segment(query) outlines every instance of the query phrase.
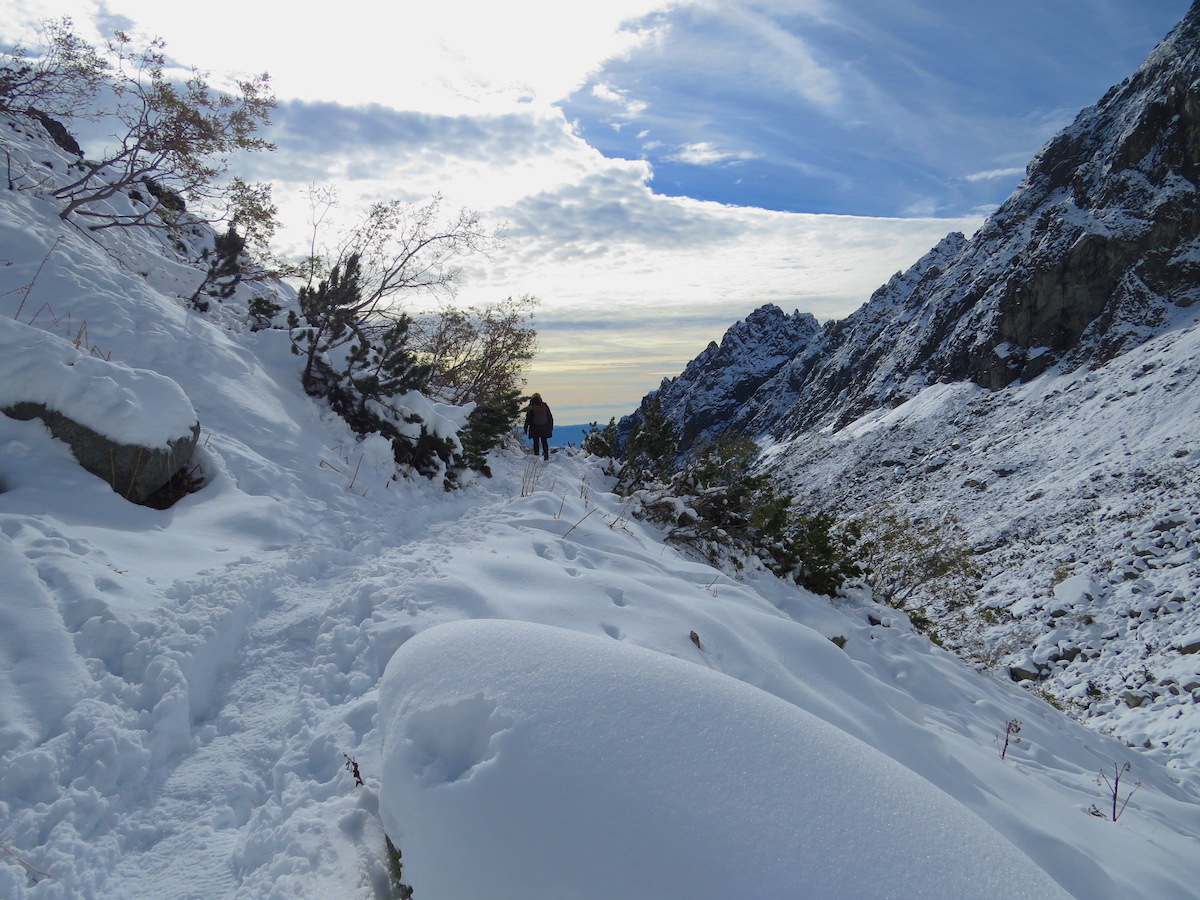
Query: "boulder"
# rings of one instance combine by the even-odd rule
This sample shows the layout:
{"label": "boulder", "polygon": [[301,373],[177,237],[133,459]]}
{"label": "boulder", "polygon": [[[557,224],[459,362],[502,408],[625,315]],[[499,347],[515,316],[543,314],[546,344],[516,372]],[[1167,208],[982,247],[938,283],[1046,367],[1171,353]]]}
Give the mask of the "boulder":
{"label": "boulder", "polygon": [[1182,636],[1176,639],[1173,643],[1173,648],[1182,654],[1193,654],[1200,653],[1200,631],[1196,631]]}
{"label": "boulder", "polygon": [[144,504],[190,462],[199,436],[198,416],[188,397],[177,383],[161,373],[86,354],[66,338],[0,316],[0,412],[17,419],[42,421],[54,436],[69,445],[79,464],[111,485],[115,491],[134,503]]}
{"label": "boulder", "polygon": [[1008,667],[1010,679],[1014,681],[1040,681],[1046,674],[1044,667],[1027,656],[1021,661]]}
{"label": "boulder", "polygon": [[40,403],[20,402],[0,409],[6,415],[21,420],[40,419],[55,437],[67,443],[81,466],[109,483],[115,491],[132,502],[142,504],[170,481],[175,474],[187,466],[193,455],[198,439],[200,427],[197,421],[188,432],[169,441],[166,447],[154,448],[120,443]]}

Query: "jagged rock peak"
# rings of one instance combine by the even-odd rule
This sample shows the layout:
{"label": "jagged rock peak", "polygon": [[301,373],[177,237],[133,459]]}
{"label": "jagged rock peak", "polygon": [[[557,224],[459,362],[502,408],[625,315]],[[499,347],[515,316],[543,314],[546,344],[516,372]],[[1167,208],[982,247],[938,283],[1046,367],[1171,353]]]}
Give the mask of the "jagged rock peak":
{"label": "jagged rock peak", "polygon": [[[727,423],[737,417],[739,409],[768,378],[820,336],[822,327],[811,314],[796,311],[787,315],[776,305],[768,304],[760,307],[728,329],[719,344],[712,342],[676,378],[664,379],[659,389],[643,400],[643,406],[652,398],[657,398],[663,411],[672,421],[682,424],[675,436],[681,450],[686,450],[701,436],[711,436],[725,429]],[[620,434],[627,434],[637,415],[621,420]]]}
{"label": "jagged rock peak", "polygon": [[[970,240],[952,233],[911,268],[893,277],[856,312],[801,340],[788,360],[778,365],[773,348],[737,343],[729,349],[747,375],[735,382],[740,395],[714,393],[733,386],[717,377],[692,377],[729,358],[710,348],[673,382],[668,410],[682,437],[731,427],[742,432],[784,438],[812,428],[840,428],[871,410],[895,405],[935,382],[972,381],[991,390],[1034,378],[1051,367],[1070,369],[1099,365],[1170,327],[1200,298],[1200,6],[1196,5],[1131,77],[1083,112],[1032,160],[1023,183]],[[773,366],[769,375],[747,372],[761,356]]]}

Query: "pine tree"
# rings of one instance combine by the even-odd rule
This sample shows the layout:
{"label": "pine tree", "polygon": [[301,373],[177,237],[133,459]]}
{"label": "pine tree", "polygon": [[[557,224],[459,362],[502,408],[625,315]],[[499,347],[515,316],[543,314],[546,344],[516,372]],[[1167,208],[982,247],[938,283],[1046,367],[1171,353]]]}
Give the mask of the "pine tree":
{"label": "pine tree", "polygon": [[225,232],[215,234],[213,251],[205,251],[204,258],[208,260],[208,266],[203,280],[190,299],[191,306],[203,312],[208,309],[208,302],[200,299],[203,293],[221,300],[232,297],[241,281],[243,272],[242,257],[247,242],[238,232],[232,224]]}
{"label": "pine tree", "polygon": [[606,458],[616,457],[618,444],[617,427],[615,418],[610,418],[609,424],[601,428],[595,420],[589,424],[588,429],[584,434],[581,446],[584,451],[593,455]]}
{"label": "pine tree", "polygon": [[491,473],[487,463],[487,455],[511,430],[520,413],[522,404],[520,390],[512,389],[503,395],[491,397],[478,403],[468,418],[466,428],[459,433],[462,450],[457,462],[461,465],[474,469],[489,477]]}
{"label": "pine tree", "polygon": [[617,488],[624,492],[631,491],[652,482],[664,480],[676,466],[677,446],[673,432],[673,422],[662,412],[660,400],[655,396],[644,405],[640,421],[635,425],[626,442],[623,455],[623,467]]}
{"label": "pine tree", "polygon": [[387,324],[368,331],[360,329],[356,342],[347,355],[346,367],[339,379],[351,384],[358,399],[358,415],[365,418],[368,414],[368,403],[374,401],[383,404],[390,398],[410,391],[423,390],[428,380],[429,366],[416,363],[407,346],[409,322],[407,317],[402,316]]}
{"label": "pine tree", "polygon": [[347,258],[344,266],[334,266],[328,279],[321,279],[316,290],[306,285],[298,293],[299,317],[293,311],[289,315],[293,352],[306,358],[302,374],[302,384],[307,393],[316,397],[325,393],[333,373],[324,354],[353,340],[362,300],[361,296],[359,256],[355,254]]}

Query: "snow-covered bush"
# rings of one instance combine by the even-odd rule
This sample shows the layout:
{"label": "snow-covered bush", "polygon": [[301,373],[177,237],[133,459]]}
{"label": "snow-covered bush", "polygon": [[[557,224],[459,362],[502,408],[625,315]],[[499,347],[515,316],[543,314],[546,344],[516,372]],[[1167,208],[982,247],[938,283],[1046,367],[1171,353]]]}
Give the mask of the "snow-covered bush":
{"label": "snow-covered bush", "polygon": [[662,481],[676,468],[678,451],[673,424],[662,410],[660,401],[656,396],[645,403],[640,417],[619,449],[623,466],[618,484],[618,492],[629,493],[648,484]]}
{"label": "snow-covered bush", "polygon": [[601,428],[596,421],[591,422],[583,437],[581,448],[586,452],[599,457],[611,459],[617,455],[618,447],[617,425],[615,418],[610,418],[609,423]]}
{"label": "snow-covered bush", "polygon": [[778,493],[770,476],[754,469],[759,450],[753,441],[739,437],[727,437],[697,445],[674,474],[660,482],[650,482],[634,492],[639,516],[664,525],[668,542],[687,547],[712,564],[740,569],[748,558],[756,558],[768,569],[817,593],[834,595],[847,580],[862,574],[853,554],[859,531],[851,524],[840,526],[831,514],[797,512],[792,495]]}

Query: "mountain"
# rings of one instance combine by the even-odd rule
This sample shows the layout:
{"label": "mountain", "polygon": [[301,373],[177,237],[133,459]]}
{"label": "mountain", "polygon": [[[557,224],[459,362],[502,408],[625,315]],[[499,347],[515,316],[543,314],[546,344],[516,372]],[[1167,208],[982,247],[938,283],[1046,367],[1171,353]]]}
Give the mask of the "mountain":
{"label": "mountain", "polygon": [[805,504],[857,518],[900,512],[914,523],[943,523],[968,534],[984,577],[967,595],[926,591],[910,603],[949,647],[984,666],[1027,683],[1095,725],[1170,756],[1196,743],[1200,689],[1200,517],[1200,303],[1200,7],[1195,6],[1138,70],[1051,140],[1031,162],[1023,183],[972,238],[952,233],[909,269],[895,276],[849,317],[791,337],[798,316],[761,308],[652,395],[672,420],[682,447],[727,430],[756,437],[763,448],[762,464]]}
{"label": "mountain", "polygon": [[[828,425],[838,429],[869,410],[901,402],[929,384],[968,380],[993,390],[1057,367],[1067,370],[1100,363],[1177,324],[1200,297],[1200,200],[1196,195],[1200,164],[1200,15],[1195,6],[1138,70],[1048,143],[1029,165],[1024,182],[970,240],[952,233],[919,262],[881,287],[859,311],[813,335],[805,331],[786,351],[787,329],[769,306],[730,329],[721,361],[745,372],[734,387],[712,377],[712,346],[656,393],[665,407],[674,410],[686,446],[695,428],[729,427],[770,433],[777,438]],[[690,407],[733,409],[717,423]],[[773,320],[781,326],[748,343],[745,338]],[[776,366],[781,351],[792,358]]]}

